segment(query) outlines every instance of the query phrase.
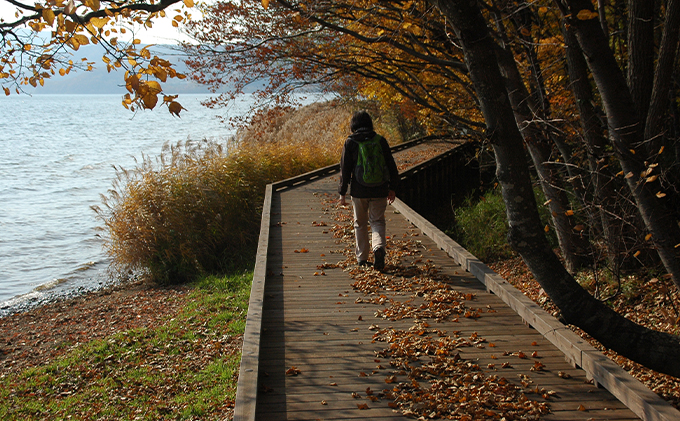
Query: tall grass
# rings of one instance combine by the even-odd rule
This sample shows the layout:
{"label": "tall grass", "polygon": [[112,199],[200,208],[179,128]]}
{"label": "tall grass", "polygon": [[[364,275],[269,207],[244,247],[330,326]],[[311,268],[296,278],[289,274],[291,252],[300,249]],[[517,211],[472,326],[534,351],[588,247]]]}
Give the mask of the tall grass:
{"label": "tall grass", "polygon": [[205,141],[165,146],[158,158],[144,157],[134,170],[117,168],[117,178],[108,194],[102,196],[103,206],[93,207],[103,224],[105,249],[112,260],[112,269],[118,273],[144,273],[160,284],[183,282],[204,274],[221,273],[239,259],[249,259],[254,251],[258,235],[262,201],[266,184],[338,162],[351,111],[349,106],[327,103],[310,105],[299,110],[276,109],[260,114],[249,127],[224,143]]}

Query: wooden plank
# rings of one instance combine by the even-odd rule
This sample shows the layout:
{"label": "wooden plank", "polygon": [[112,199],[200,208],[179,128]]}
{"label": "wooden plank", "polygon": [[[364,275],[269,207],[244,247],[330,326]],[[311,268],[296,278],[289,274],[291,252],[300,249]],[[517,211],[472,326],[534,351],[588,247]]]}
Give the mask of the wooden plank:
{"label": "wooden plank", "polygon": [[454,241],[403,203],[397,200],[394,205],[397,209],[435,241],[439,247],[472,273],[491,291],[497,295],[529,323],[563,352],[571,362],[581,367],[600,385],[604,387],[620,400],[637,415],[645,420],[671,421],[680,419],[680,412],[626,372],[548,314],[539,306],[529,299]]}

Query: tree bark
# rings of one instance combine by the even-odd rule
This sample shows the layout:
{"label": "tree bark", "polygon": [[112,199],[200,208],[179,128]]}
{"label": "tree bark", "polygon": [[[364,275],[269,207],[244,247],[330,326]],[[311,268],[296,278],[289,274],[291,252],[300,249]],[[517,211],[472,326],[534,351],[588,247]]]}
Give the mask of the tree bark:
{"label": "tree bark", "polygon": [[[550,211],[554,227],[567,270],[571,273],[575,273],[587,265],[589,254],[589,247],[588,240],[580,235],[573,218],[567,215],[570,206],[562,178],[557,170],[550,164],[552,152],[552,143],[547,139],[544,131],[537,127],[539,117],[534,118],[530,105],[532,101],[530,95],[522,81],[515,60],[509,51],[499,48],[497,56],[501,71],[506,83],[506,88],[514,113],[516,121],[533,162]],[[538,107],[534,112],[542,114],[544,107]]]}
{"label": "tree bark", "polygon": [[654,43],[654,0],[629,0],[628,39],[628,52],[629,56],[627,77],[629,88],[641,122],[645,122],[654,80],[654,56],[655,52],[653,47]]}
{"label": "tree bark", "polygon": [[669,0],[666,4],[666,14],[663,33],[659,49],[658,59],[648,113],[642,116],[646,116],[645,133],[648,155],[653,156],[659,153],[663,131],[663,116],[667,113],[669,106],[669,94],[674,68],[677,56],[680,25],[680,0]]}
{"label": "tree bark", "polygon": [[632,97],[622,73],[599,25],[597,19],[578,19],[579,12],[587,11],[594,14],[590,0],[555,0],[569,24],[574,30],[580,46],[584,53],[605,107],[610,134],[614,141],[614,149],[625,175],[626,181],[632,193],[646,227],[652,236],[652,240],[662,262],[676,285],[680,288],[680,261],[674,246],[680,242],[680,231],[671,211],[665,207],[667,202],[655,195],[663,189],[654,176],[653,168],[646,165],[644,157],[643,132]]}
{"label": "tree bark", "polygon": [[572,32],[567,29],[563,22],[561,28],[566,47],[566,60],[571,89],[580,115],[579,121],[581,125],[587,153],[592,192],[607,250],[607,257],[613,273],[617,273],[622,261],[621,253],[624,248],[622,235],[624,222],[621,216],[623,212],[616,202],[616,188],[624,187],[609,169],[606,149],[608,142],[604,132],[603,124],[594,105],[595,101],[588,75],[588,68],[577,41]]}
{"label": "tree bark", "polygon": [[650,368],[676,376],[680,375],[680,341],[676,336],[654,331],[635,324],[612,310],[586,292],[564,268],[550,248],[542,230],[533,194],[522,143],[522,137],[516,124],[495,54],[499,47],[492,39],[477,1],[428,0],[434,5],[450,20],[462,48],[487,126],[488,136],[496,154],[498,179],[501,185],[509,224],[509,241],[521,255],[541,285],[558,307],[567,321],[580,327],[611,349]]}

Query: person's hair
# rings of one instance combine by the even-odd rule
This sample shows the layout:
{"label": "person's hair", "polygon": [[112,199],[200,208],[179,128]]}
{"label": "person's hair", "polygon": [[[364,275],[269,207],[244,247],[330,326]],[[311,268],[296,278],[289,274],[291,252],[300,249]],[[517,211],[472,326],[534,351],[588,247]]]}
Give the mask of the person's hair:
{"label": "person's hair", "polygon": [[362,110],[354,113],[350,121],[350,129],[353,133],[363,128],[366,129],[373,130],[373,123],[371,117],[366,110]]}

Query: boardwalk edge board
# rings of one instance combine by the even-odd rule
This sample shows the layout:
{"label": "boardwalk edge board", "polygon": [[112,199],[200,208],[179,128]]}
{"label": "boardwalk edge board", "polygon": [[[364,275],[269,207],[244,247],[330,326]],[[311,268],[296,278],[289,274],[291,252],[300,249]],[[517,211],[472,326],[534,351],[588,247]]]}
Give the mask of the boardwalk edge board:
{"label": "boardwalk edge board", "polygon": [[404,203],[398,199],[392,204],[403,216],[420,229],[464,268],[474,275],[488,290],[496,295],[515,311],[531,326],[563,352],[570,363],[583,369],[587,376],[606,389],[643,420],[648,421],[673,421],[680,420],[680,412],[576,334],[531,300],[469,252]]}

